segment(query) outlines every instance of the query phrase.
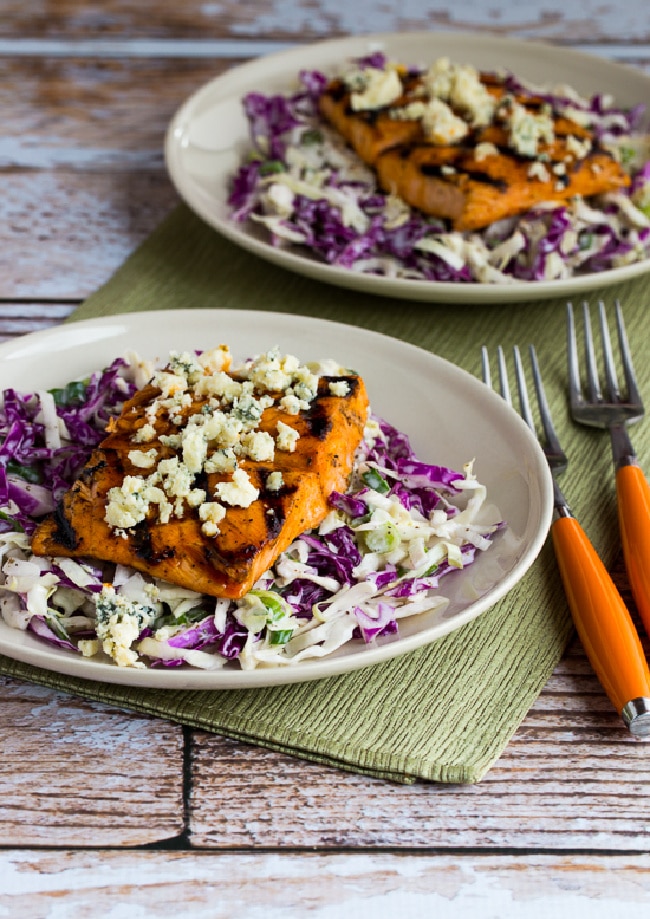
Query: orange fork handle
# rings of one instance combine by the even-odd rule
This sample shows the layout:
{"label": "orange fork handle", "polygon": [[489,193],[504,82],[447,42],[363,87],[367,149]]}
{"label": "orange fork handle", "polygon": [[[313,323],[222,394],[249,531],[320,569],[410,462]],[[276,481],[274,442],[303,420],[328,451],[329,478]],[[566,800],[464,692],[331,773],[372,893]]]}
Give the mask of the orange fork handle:
{"label": "orange fork handle", "polygon": [[551,531],[557,559],[568,601],[579,636],[594,670],[613,705],[620,714],[626,703],[638,697],[650,697],[650,671],[635,627],[626,606],[603,564],[577,520],[563,517],[555,521]]}
{"label": "orange fork handle", "polygon": [[641,468],[635,464],[619,467],[616,474],[619,524],[626,568],[633,595],[647,633],[650,635],[650,487]]}

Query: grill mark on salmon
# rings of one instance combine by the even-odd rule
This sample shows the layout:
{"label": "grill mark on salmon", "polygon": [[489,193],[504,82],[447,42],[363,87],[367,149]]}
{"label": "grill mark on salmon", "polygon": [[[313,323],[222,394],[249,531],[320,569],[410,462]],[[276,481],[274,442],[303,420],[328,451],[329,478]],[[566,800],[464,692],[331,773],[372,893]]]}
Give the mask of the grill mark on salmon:
{"label": "grill mark on salmon", "polygon": [[48,524],[49,529],[51,530],[53,538],[65,551],[60,554],[72,554],[78,545],[78,538],[74,528],[67,519],[64,512],[63,506],[60,502],[55,509],[52,517]]}
{"label": "grill mark on salmon", "polygon": [[[420,145],[412,149],[406,158],[395,151],[388,151],[379,158],[376,165],[379,181],[384,189],[399,196],[408,204],[429,214],[450,220],[456,230],[478,230],[497,220],[525,212],[536,205],[546,201],[563,202],[576,195],[586,197],[625,187],[629,182],[620,168],[608,154],[596,151],[587,160],[571,164],[561,176],[553,173],[553,164],[564,162],[556,151],[546,167],[547,179],[529,176],[530,162],[520,158],[498,154],[475,160],[475,151]],[[453,171],[444,176],[441,170],[452,167]]]}

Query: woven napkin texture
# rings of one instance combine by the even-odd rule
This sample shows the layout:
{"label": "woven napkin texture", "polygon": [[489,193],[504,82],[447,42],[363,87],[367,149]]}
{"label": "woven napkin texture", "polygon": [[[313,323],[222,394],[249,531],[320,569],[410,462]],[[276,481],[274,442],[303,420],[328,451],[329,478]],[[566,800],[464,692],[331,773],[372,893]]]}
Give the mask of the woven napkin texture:
{"label": "woven napkin texture", "polygon": [[[546,543],[535,565],[509,595],[477,619],[430,645],[377,666],[321,681],[261,689],[210,691],[143,690],[82,680],[41,670],[0,657],[0,672],[86,697],[151,714],[341,768],[403,782],[425,779],[453,783],[479,782],[503,750],[559,660],[573,631],[550,542]],[[604,433],[577,428],[569,422],[565,393],[565,300],[486,306],[406,302],[338,288],[288,272],[237,248],[180,205],[103,287],[80,306],[73,320],[134,311],[188,308],[228,308],[275,311],[326,318],[386,333],[434,352],[478,376],[480,369],[480,345],[536,345],[544,369],[546,386],[559,432],[571,460],[563,484],[574,509],[606,564],[611,565],[619,549],[614,488],[608,441]],[[650,394],[649,322],[650,281],[644,278],[589,293],[589,300],[621,298],[637,366],[641,391]],[[633,436],[641,461],[650,468],[650,425],[638,425]]]}

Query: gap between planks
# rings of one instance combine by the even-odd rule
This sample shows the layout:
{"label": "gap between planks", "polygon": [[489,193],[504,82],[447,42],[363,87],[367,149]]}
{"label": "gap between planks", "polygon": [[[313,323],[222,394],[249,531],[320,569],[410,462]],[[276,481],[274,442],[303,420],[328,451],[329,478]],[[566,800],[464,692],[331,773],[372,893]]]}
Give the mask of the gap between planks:
{"label": "gap between planks", "polygon": [[[185,58],[230,59],[251,58],[292,50],[307,43],[296,41],[284,41],[269,39],[115,39],[44,39],[12,38],[0,40],[0,56],[5,58],[24,57],[67,58],[72,57],[109,58]],[[593,43],[575,42],[566,45],[567,49],[622,62],[646,64],[650,58],[650,45],[643,44]]]}

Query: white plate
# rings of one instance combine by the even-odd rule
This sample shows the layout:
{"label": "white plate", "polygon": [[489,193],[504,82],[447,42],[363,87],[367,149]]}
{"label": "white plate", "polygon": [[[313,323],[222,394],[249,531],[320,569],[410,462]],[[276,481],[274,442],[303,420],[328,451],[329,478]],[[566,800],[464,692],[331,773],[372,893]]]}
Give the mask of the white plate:
{"label": "white plate", "polygon": [[137,314],[79,322],[34,334],[0,345],[0,389],[12,387],[25,391],[60,386],[102,367],[131,348],[145,357],[165,359],[171,349],[194,349],[228,343],[235,356],[244,357],[276,345],[306,361],[331,357],[356,370],[365,378],[374,411],[410,435],[413,447],[422,459],[457,468],[475,457],[475,473],[487,487],[490,501],[498,506],[509,527],[469,570],[446,577],[443,592],[451,601],[446,611],[426,613],[401,622],[399,638],[368,645],[354,642],[325,660],[299,662],[295,667],[247,671],[230,669],[214,672],[155,669],[126,669],[80,657],[49,645],[0,621],[0,654],[69,675],[109,682],[150,687],[185,688],[241,688],[315,679],[338,674],[385,660],[430,642],[470,621],[493,605],[518,582],[538,554],[551,523],[552,484],[548,466],[534,437],[514,411],[485,385],[456,366],[421,349],[377,333],[323,320],[279,314],[223,310],[189,310]]}
{"label": "white plate", "polygon": [[567,83],[586,96],[603,92],[612,93],[620,106],[633,106],[650,98],[650,76],[602,59],[556,47],[480,34],[424,33],[381,34],[324,42],[265,57],[233,69],[200,88],[177,112],[168,129],[165,145],[166,167],[180,195],[196,213],[226,237],[255,254],[295,272],[345,287],[411,300],[480,303],[516,302],[574,294],[590,287],[616,283],[649,271],[650,260],[592,275],[563,280],[502,285],[461,284],[377,277],[322,263],[293,251],[272,246],[262,229],[244,228],[230,219],[227,202],[229,183],[250,143],[241,100],[249,91],[284,92],[295,89],[297,75],[302,68],[329,71],[381,44],[390,57],[408,64],[426,64],[440,56],[485,69],[508,68],[521,77],[536,83]]}

